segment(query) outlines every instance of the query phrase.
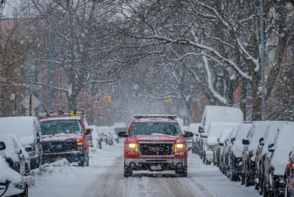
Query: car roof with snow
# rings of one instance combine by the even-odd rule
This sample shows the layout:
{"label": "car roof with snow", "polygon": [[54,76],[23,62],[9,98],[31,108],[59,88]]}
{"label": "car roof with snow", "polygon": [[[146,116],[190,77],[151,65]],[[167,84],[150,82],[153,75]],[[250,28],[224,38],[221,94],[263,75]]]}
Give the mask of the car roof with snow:
{"label": "car roof with snow", "polygon": [[20,149],[21,150],[23,155],[28,159],[29,157],[28,153],[27,153],[17,137],[15,135],[9,134],[0,134],[0,141],[4,142],[6,147],[6,149],[1,151],[0,152],[1,155],[5,157],[9,157],[14,161],[19,161],[19,157],[17,153],[16,149]]}
{"label": "car roof with snow", "polygon": [[214,135],[215,136],[220,137],[220,136],[224,129],[231,129],[239,125],[239,123],[231,122],[212,122],[209,127],[208,132],[208,136]]}
{"label": "car roof with snow", "polygon": [[272,121],[268,127],[266,132],[264,136],[264,144],[262,150],[261,155],[263,155],[268,152],[268,149],[267,148],[270,143],[273,143],[273,141],[277,133],[278,129],[282,127],[283,125],[287,123],[287,121]]}
{"label": "car roof with snow", "polygon": [[13,117],[4,117],[0,118],[0,130],[2,134],[12,134],[17,136],[22,144],[25,145],[34,143],[36,139],[36,126],[39,125],[38,119],[36,117],[22,116],[17,116]]}
{"label": "car roof with snow", "polygon": [[260,137],[261,139],[264,135],[268,126],[269,126],[271,121],[255,121],[251,127],[248,133],[248,138],[250,141],[249,146],[248,144],[248,149],[249,151],[254,150],[256,150],[259,143]]}

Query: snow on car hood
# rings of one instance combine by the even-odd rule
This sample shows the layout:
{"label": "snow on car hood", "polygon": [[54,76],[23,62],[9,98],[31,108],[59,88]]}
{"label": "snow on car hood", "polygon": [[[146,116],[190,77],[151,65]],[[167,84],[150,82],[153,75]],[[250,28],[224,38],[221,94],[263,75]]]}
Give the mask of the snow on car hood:
{"label": "snow on car hood", "polygon": [[234,153],[235,157],[241,157],[242,155],[242,151],[243,153],[244,146],[241,141],[235,141],[232,147],[232,152]]}
{"label": "snow on car hood", "polygon": [[0,167],[1,171],[0,176],[0,182],[5,182],[7,180],[11,181],[13,183],[18,183],[22,181],[21,175],[15,171],[10,168],[4,159],[0,156]]}
{"label": "snow on car hood", "polygon": [[70,139],[74,139],[78,141],[82,141],[83,139],[83,135],[81,134],[59,134],[55,135],[43,135],[42,137],[42,141],[64,141]]}
{"label": "snow on car hood", "polygon": [[208,136],[207,141],[206,139],[206,144],[209,146],[213,146],[217,144],[218,143],[217,140],[218,137],[216,136]]}
{"label": "snow on car hood", "polygon": [[144,141],[172,141],[177,143],[181,143],[184,142],[184,138],[180,136],[163,135],[161,134],[155,134],[151,135],[141,135],[133,136],[129,138],[129,142]]}

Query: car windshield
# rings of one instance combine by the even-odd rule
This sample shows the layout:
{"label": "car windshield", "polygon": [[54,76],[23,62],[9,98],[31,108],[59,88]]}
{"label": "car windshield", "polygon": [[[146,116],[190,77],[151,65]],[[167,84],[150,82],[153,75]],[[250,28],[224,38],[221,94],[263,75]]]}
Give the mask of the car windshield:
{"label": "car windshield", "polygon": [[82,133],[82,131],[80,123],[78,120],[56,120],[52,121],[47,121],[41,122],[41,131],[43,135],[50,135],[61,134],[78,133]]}
{"label": "car windshield", "polygon": [[153,135],[160,134],[165,135],[180,136],[181,134],[179,129],[178,124],[174,123],[162,122],[146,122],[142,123],[134,123],[131,131],[130,136],[143,135]]}

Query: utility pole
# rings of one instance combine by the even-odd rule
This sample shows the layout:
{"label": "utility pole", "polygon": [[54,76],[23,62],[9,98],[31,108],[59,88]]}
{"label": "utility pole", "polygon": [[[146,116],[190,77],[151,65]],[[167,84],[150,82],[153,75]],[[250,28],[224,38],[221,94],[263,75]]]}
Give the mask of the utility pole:
{"label": "utility pole", "polygon": [[52,71],[51,64],[51,27],[49,26],[48,32],[49,48],[49,111],[52,112],[52,82],[51,69]]}
{"label": "utility pole", "polygon": [[265,86],[265,82],[264,65],[264,55],[265,51],[264,46],[264,28],[263,17],[264,19],[263,12],[263,0],[260,0],[260,33],[261,41],[260,45],[261,61],[261,84],[262,88],[261,92],[262,96],[261,111],[262,120],[265,120]]}

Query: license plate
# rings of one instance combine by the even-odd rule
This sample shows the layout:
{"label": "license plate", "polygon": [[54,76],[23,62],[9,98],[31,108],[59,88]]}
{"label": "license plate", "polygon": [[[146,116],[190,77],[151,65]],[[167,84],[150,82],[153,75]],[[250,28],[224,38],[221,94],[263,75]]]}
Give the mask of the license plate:
{"label": "license plate", "polygon": [[63,159],[62,158],[56,158],[55,161],[59,161]]}
{"label": "license plate", "polygon": [[151,170],[161,170],[161,166],[159,165],[153,165],[149,168],[151,168]]}

